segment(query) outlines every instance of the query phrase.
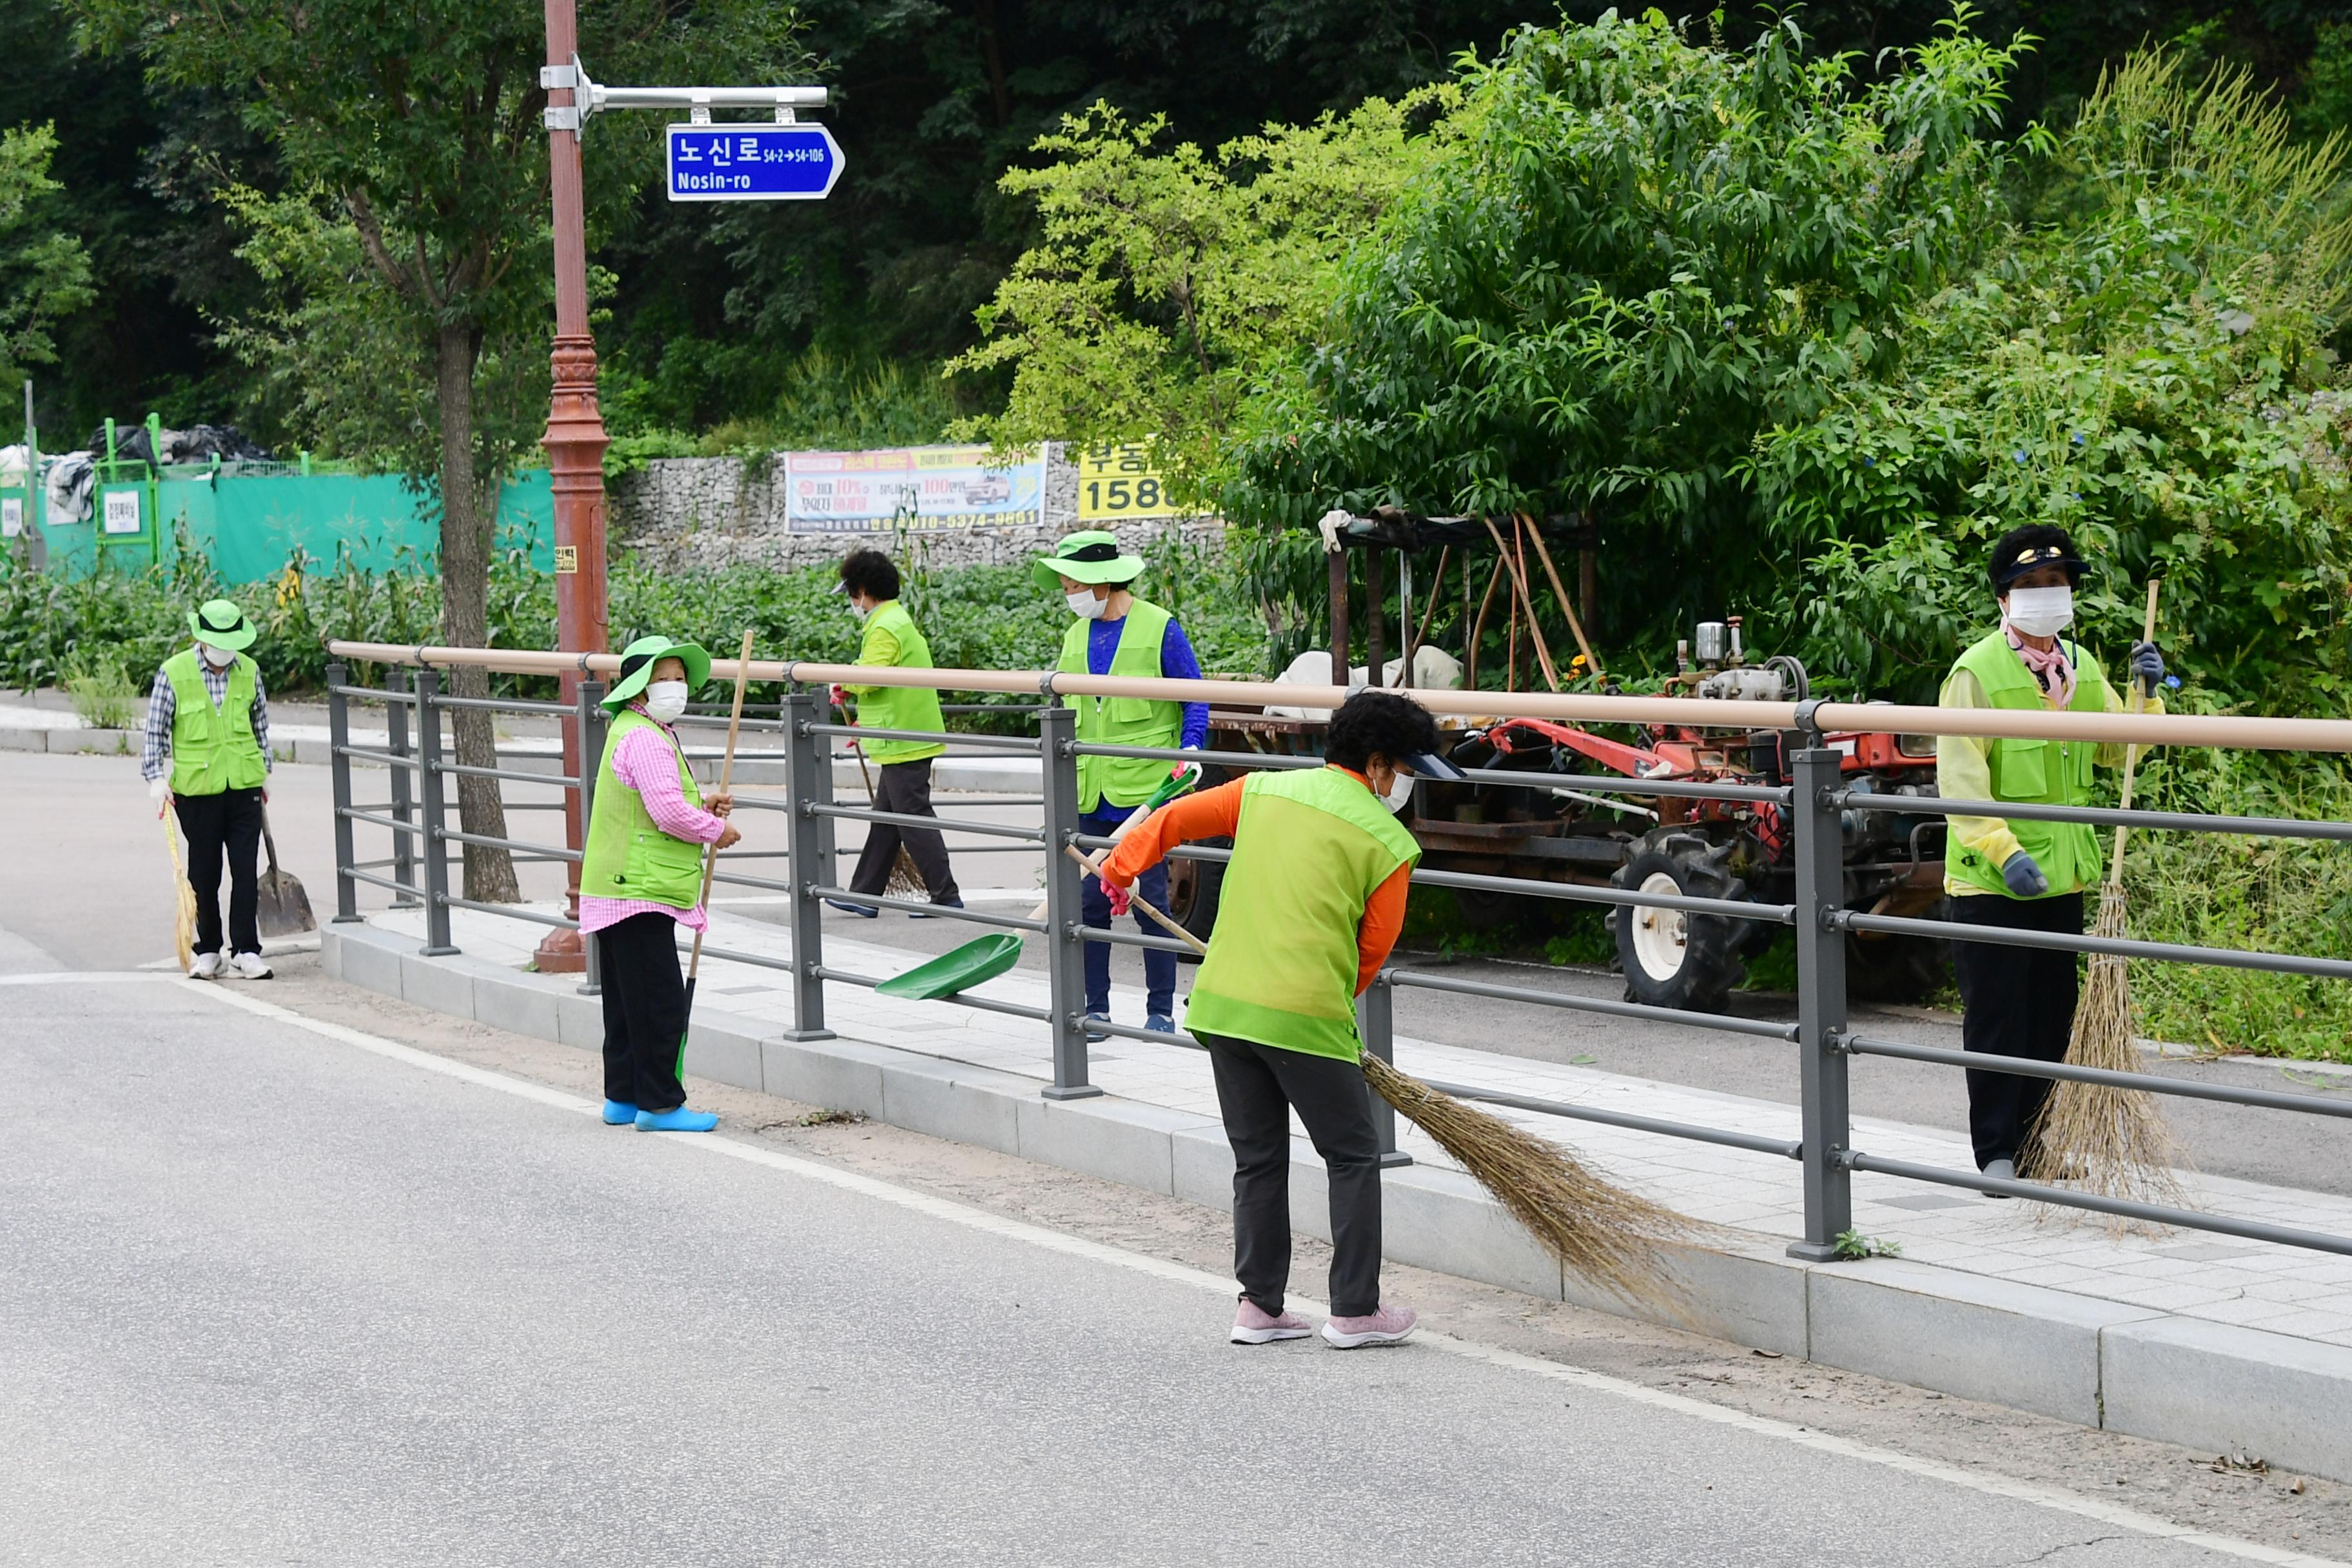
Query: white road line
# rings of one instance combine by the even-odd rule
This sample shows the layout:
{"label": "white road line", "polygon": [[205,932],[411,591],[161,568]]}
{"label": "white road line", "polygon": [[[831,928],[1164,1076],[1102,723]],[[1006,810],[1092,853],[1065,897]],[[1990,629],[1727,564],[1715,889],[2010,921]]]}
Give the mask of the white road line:
{"label": "white road line", "polygon": [[[1963,1468],[1626,1381],[1574,1366],[1423,1330],[1415,1340],[1444,1353],[1527,1373],[1825,1453],[2250,1561],[2289,1568],[2352,1568],[2351,1563],[2195,1529],[2053,1486]],[[665,1133],[662,1142],[781,1171],[983,1233],[1231,1297],[1233,1283],[1223,1276],[1047,1229],[821,1163],[710,1134]],[[290,1011],[242,990],[208,984],[200,993],[226,1004],[412,1066],[564,1110],[593,1115],[601,1103]],[[0,977],[0,984],[157,979],[148,974],[79,973]],[[1322,1303],[1294,1297],[1294,1304],[1309,1311],[1328,1312]]]}

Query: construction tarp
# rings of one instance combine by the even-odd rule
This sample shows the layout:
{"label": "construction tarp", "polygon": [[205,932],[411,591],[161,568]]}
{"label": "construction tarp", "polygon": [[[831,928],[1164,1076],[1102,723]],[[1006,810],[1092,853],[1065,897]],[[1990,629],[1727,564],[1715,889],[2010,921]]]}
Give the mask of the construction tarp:
{"label": "construction tarp", "polygon": [[[183,478],[167,471],[158,482],[158,499],[166,553],[176,525],[184,526],[194,547],[208,556],[222,577],[232,583],[250,583],[281,574],[299,547],[318,570],[333,570],[341,558],[370,573],[420,568],[438,554],[438,501],[396,475],[312,475],[247,476],[227,472]],[[524,549],[538,570],[552,569],[551,478],[544,469],[512,474],[500,495],[495,534],[498,550]]]}

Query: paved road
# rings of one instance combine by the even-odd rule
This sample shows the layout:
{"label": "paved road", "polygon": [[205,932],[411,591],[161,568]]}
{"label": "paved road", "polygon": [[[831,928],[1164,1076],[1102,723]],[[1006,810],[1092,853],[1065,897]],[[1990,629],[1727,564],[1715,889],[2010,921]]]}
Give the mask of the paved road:
{"label": "paved road", "polygon": [[1216,1563],[2001,1564],[2175,1568],[2239,1560],[2202,1544],[2141,1535],[2099,1503],[2061,1508],[1928,1463],[1898,1468],[1819,1435],[1464,1344],[1344,1355],[1308,1342],[1244,1351],[1221,1342],[1229,1287],[1210,1275],[1028,1227],[765,1149],[604,1129],[580,1100],[386,1044],[372,1050],[183,982],[8,983],[0,1177],[0,1446],[5,1556],[36,1564],[472,1563]]}

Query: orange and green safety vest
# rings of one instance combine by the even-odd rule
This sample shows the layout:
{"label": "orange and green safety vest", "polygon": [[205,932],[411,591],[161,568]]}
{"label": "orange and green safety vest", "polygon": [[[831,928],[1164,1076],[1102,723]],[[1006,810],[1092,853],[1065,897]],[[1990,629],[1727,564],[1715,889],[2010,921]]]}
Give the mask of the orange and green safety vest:
{"label": "orange and green safety vest", "polygon": [[1251,773],[1244,784],[1233,852],[1223,883],[1216,926],[1188,1004],[1188,1027],[1314,1055],[1354,1060],[1360,1055],[1354,1005],[1360,964],[1359,932],[1369,900],[1400,867],[1418,862],[1420,845],[1361,782],[1335,767]]}

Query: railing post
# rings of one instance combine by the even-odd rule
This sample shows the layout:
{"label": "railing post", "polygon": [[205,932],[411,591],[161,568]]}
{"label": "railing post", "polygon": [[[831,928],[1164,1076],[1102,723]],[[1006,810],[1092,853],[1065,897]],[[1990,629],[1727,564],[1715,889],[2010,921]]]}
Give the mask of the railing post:
{"label": "railing post", "polygon": [[[409,741],[409,710],[406,703],[397,700],[410,689],[405,670],[396,665],[387,671],[386,689],[395,699],[384,704],[391,786],[390,798],[393,817],[406,829],[414,823],[412,779],[406,760],[411,754]],[[418,901],[416,874],[415,841],[411,832],[403,830],[393,833],[394,879],[407,890],[395,898],[395,907],[412,907]]]}
{"label": "railing post", "polygon": [[436,702],[440,680],[437,671],[424,669],[415,677],[418,725],[418,749],[423,821],[423,852],[426,944],[420,952],[426,956],[452,954],[458,951],[452,942],[448,885],[448,868],[440,720]]}
{"label": "railing post", "polygon": [[[1393,988],[1390,971],[1383,969],[1357,1001],[1359,1028],[1363,1047],[1388,1065],[1394,1066]],[[1397,1147],[1395,1110],[1385,1099],[1370,1091],[1369,1082],[1366,1087],[1383,1169],[1412,1165],[1412,1157]]]}
{"label": "railing post", "polygon": [[354,826],[350,815],[352,808],[348,701],[343,690],[349,674],[343,662],[331,661],[326,670],[329,696],[331,796],[334,814],[333,830],[336,862],[336,924],[360,921],[356,905],[357,883],[351,872],[355,862]]}
{"label": "railing post", "polygon": [[1039,715],[1047,931],[1048,980],[1053,1082],[1042,1091],[1046,1099],[1066,1100],[1091,1097],[1103,1092],[1089,1082],[1089,1062],[1084,1019],[1086,1003],[1081,868],[1065,852],[1076,839],[1080,819],[1076,747],[1076,710],[1055,702]]}
{"label": "railing post", "polygon": [[[1842,752],[1822,745],[1819,731],[1808,730],[1808,745],[1791,756],[1802,1142],[1804,1237],[1788,1247],[1789,1256],[1819,1262],[1834,1257],[1837,1237],[1852,1228],[1848,1083],[1843,1038],[1847,1025],[1844,934],[1830,919],[1843,907],[1844,885],[1840,814],[1828,798],[1841,784]],[[1800,709],[1801,722],[1811,718],[1808,710]]]}
{"label": "railing post", "polygon": [[785,700],[790,873],[794,890],[791,909],[794,1024],[782,1037],[795,1041],[835,1037],[824,1023],[824,1007],[819,886],[832,886],[836,873],[826,836],[820,830],[830,820],[817,816],[814,807],[831,803],[831,738],[809,732],[825,710],[820,704],[823,689],[793,689]]}
{"label": "railing post", "polygon": [[[594,791],[605,742],[606,714],[601,704],[607,689],[604,682],[585,679],[580,683],[576,720],[581,769],[579,793],[583,843],[592,819]],[[601,962],[598,943],[592,938],[583,936],[583,982],[577,993],[583,995],[601,995]],[[577,918],[576,905],[572,912]]]}

